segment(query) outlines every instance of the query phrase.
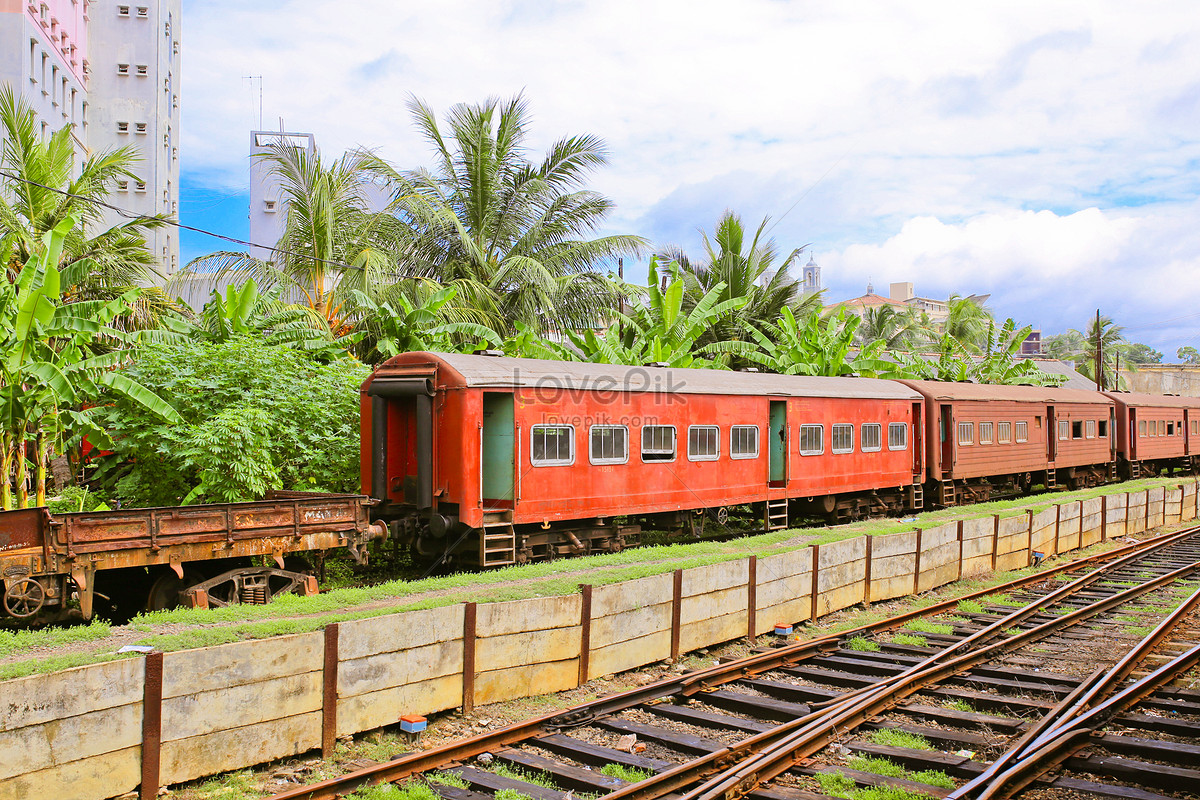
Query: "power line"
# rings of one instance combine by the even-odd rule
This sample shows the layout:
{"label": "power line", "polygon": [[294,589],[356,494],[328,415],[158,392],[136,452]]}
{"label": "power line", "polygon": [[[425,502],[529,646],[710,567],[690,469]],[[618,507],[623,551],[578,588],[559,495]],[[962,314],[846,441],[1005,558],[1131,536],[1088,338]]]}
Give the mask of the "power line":
{"label": "power line", "polygon": [[350,270],[355,267],[339,261],[330,260],[273,246],[265,245],[239,239],[194,226],[187,225],[173,219],[146,215],[135,213],[98,199],[52,187],[0,169],[0,176],[34,186],[68,197],[84,201],[108,209],[129,220],[168,224],[176,228],[197,233],[249,248],[253,247],[268,250],[273,253],[293,256],[307,259],[327,265]]}

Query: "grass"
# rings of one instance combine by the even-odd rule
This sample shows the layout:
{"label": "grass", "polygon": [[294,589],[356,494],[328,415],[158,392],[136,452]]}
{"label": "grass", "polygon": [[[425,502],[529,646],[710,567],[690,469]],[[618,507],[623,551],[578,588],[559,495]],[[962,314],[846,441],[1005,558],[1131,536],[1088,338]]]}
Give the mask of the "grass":
{"label": "grass", "polygon": [[425,779],[431,783],[451,786],[464,789],[468,788],[467,782],[458,775],[450,772],[436,772],[424,774]]}
{"label": "grass", "polygon": [[261,797],[263,793],[255,788],[256,776],[251,770],[241,770],[211,779],[195,787],[192,791],[193,796],[200,800],[244,800]]}
{"label": "grass", "polygon": [[891,636],[891,642],[895,644],[913,646],[926,646],[926,639],[922,636],[901,633]]}
{"label": "grass", "polygon": [[631,783],[637,783],[650,777],[654,774],[650,771],[615,763],[610,763],[603,766],[599,771],[604,775],[622,780]]}
{"label": "grass", "polygon": [[912,772],[897,764],[886,759],[881,758],[854,756],[848,761],[848,766],[852,769],[884,776],[915,781],[946,789],[953,789],[955,785],[952,779],[943,772],[935,770],[928,770]]}
{"label": "grass", "polygon": [[1006,594],[1000,594],[993,597],[986,598],[990,604],[1010,607],[1018,607],[1026,605],[1025,601],[1015,599]]}
{"label": "grass", "polygon": [[424,781],[412,780],[399,785],[389,783],[361,788],[346,796],[346,800],[440,800],[439,796]]}
{"label": "grass", "polygon": [[971,599],[965,599],[959,601],[957,605],[957,612],[965,614],[974,614],[983,613],[984,605],[977,600]]}
{"label": "grass", "polygon": [[844,643],[844,647],[849,650],[864,652],[875,652],[881,649],[879,644],[873,640],[863,636],[855,636]]}
{"label": "grass", "polygon": [[1124,629],[1125,632],[1133,636],[1144,637],[1150,634],[1153,629],[1152,626],[1146,625],[1141,625],[1137,626],[1126,626]]}
{"label": "grass", "polygon": [[918,750],[933,750],[932,746],[924,736],[901,730],[883,728],[871,732],[870,737],[871,742],[878,745],[897,747]]}
{"label": "grass", "polygon": [[923,620],[914,620],[907,622],[904,626],[905,629],[921,633],[948,635],[953,633],[953,626],[949,624],[936,623]]}
{"label": "grass", "polygon": [[947,702],[946,707],[955,710],[968,713],[978,713],[974,707],[969,703],[963,700],[956,700]]}

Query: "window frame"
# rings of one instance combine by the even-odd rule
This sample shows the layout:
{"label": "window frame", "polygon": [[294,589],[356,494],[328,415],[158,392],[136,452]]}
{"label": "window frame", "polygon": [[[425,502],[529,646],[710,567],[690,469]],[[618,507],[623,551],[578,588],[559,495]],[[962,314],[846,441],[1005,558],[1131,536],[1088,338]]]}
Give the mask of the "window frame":
{"label": "window frame", "polygon": [[[760,458],[761,450],[761,432],[758,425],[732,425],[730,428],[730,458],[734,460],[747,460]],[[735,433],[740,430],[753,430],[754,451],[753,454],[738,454],[735,450]]]}
{"label": "window frame", "polygon": [[[831,454],[840,455],[855,453],[855,440],[856,426],[852,423],[831,423],[830,450]],[[843,434],[847,428],[850,436],[849,447],[840,449],[835,446],[837,431],[839,428],[843,429]]]}
{"label": "window frame", "polygon": [[[676,425],[668,425],[655,424],[651,425],[642,425],[639,435],[640,444],[639,448],[641,461],[645,463],[670,463],[676,461],[678,456],[678,434]],[[670,457],[658,457],[646,458],[645,435],[647,430],[654,430],[656,429],[666,429],[671,431],[671,452]],[[665,453],[650,453],[651,456],[661,456]]]}
{"label": "window frame", "polygon": [[[825,438],[824,434],[825,428],[823,424],[817,424],[809,423],[799,425],[797,440],[799,447],[798,453],[802,456],[818,456],[825,454]],[[814,429],[820,432],[820,449],[815,451],[811,450],[806,451],[804,448],[804,433],[805,429],[813,430]]]}
{"label": "window frame", "polygon": [[[535,467],[549,467],[570,466],[574,465],[576,458],[575,425],[567,423],[539,423],[530,426],[530,466]],[[570,430],[569,441],[569,447],[570,455],[569,459],[556,459],[549,461],[540,461],[535,460],[534,440],[539,430],[548,428]]]}
{"label": "window frame", "polygon": [[[720,426],[713,424],[703,424],[699,425],[689,425],[687,430],[688,436],[687,457],[688,461],[693,462],[716,461],[720,459],[720,445],[721,441],[720,432]],[[710,429],[714,432],[713,439],[716,449],[714,453],[710,455],[693,455],[692,450],[692,430]]]}
{"label": "window frame", "polygon": [[1024,443],[1028,442],[1028,421],[1026,420],[1014,421],[1013,434],[1013,439],[1014,443]]}
{"label": "window frame", "polygon": [[[970,421],[959,421],[956,426],[956,439],[958,446],[970,446],[974,445],[974,437],[975,435],[974,422]],[[964,440],[964,431],[967,437]]]}
{"label": "window frame", "polygon": [[1070,421],[1066,419],[1061,419],[1057,421],[1057,435],[1059,441],[1070,441]]}
{"label": "window frame", "polygon": [[994,434],[995,428],[994,423],[989,421],[979,423],[979,433],[978,442],[980,445],[987,444],[992,444],[994,441]]}
{"label": "window frame", "polygon": [[[862,423],[859,427],[859,451],[865,453],[882,451],[882,445],[883,427],[881,423]],[[876,442],[875,446],[871,447],[867,447],[867,437],[865,433],[868,428],[875,428]]]}
{"label": "window frame", "polygon": [[996,444],[1008,444],[1012,442],[1012,421],[1001,421],[996,423]]}
{"label": "window frame", "polygon": [[1147,420],[1138,420],[1138,437],[1143,438],[1148,436],[1147,429],[1148,431]]}
{"label": "window frame", "polygon": [[1085,439],[1095,439],[1097,436],[1097,431],[1096,420],[1087,420],[1085,426]]}
{"label": "window frame", "polygon": [[[589,465],[617,465],[629,463],[629,426],[621,424],[605,424],[594,424],[590,426],[588,431],[589,445]],[[606,430],[620,430],[624,432],[624,458],[608,457],[595,458],[593,451],[593,433]]]}
{"label": "window frame", "polygon": [[[896,452],[904,451],[908,449],[909,429],[909,424],[902,422],[890,422],[888,426],[888,450]],[[903,443],[899,446],[892,445],[892,431],[899,429],[902,433]]]}

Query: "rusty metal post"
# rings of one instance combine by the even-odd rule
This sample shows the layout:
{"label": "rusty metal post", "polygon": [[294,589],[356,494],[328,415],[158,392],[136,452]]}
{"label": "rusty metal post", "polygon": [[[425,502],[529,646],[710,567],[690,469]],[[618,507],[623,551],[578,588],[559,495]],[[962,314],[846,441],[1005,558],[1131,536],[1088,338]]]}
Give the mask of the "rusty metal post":
{"label": "rusty metal post", "polygon": [[1031,566],[1033,562],[1033,549],[1032,544],[1033,524],[1034,512],[1030,509],[1027,513],[1028,517],[1028,521],[1027,526],[1028,530],[1027,549],[1027,567]]}
{"label": "rusty metal post", "polygon": [[1148,487],[1145,491],[1144,516],[1144,526],[1143,531],[1148,531],[1150,528],[1149,524],[1150,508],[1149,496],[1150,490]]}
{"label": "rusty metal post", "polygon": [[957,570],[956,581],[961,579],[963,574],[964,550],[964,522],[961,518],[957,523],[958,560],[958,565]]}
{"label": "rusty metal post", "polygon": [[474,710],[475,692],[476,645],[476,604],[472,602],[464,603],[463,669],[462,713],[467,714]]}
{"label": "rusty metal post", "polygon": [[820,545],[811,545],[812,556],[811,573],[811,606],[810,621],[815,623],[818,617],[818,598],[819,582],[818,578],[819,568],[819,559]]}
{"label": "rusty metal post", "polygon": [[916,532],[914,571],[912,594],[915,595],[919,593],[919,577],[921,569],[923,538],[923,529],[917,527]]}
{"label": "rusty metal post", "polygon": [[580,584],[581,598],[581,630],[578,685],[584,685],[589,679],[591,639],[592,597],[592,585]]}
{"label": "rusty metal post", "polygon": [[139,794],[140,800],[154,800],[159,792],[162,727],[163,652],[152,652],[146,655],[144,666],[143,729],[142,742],[142,775]]}
{"label": "rusty metal post", "polygon": [[327,759],[333,756],[336,744],[337,709],[338,695],[337,691],[339,658],[339,623],[330,623],[324,630],[323,690],[322,713],[322,736],[321,743],[322,757]]}
{"label": "rusty metal post", "polygon": [[672,616],[671,621],[671,635],[670,639],[671,653],[670,657],[672,662],[678,661],[680,654],[681,622],[682,588],[683,571],[679,569],[673,572]]}
{"label": "rusty metal post", "polygon": [[872,603],[871,594],[873,550],[874,537],[867,534],[865,544],[865,564],[864,587],[864,604]]}
{"label": "rusty metal post", "polygon": [[1000,522],[1000,515],[996,513],[993,517],[993,530],[991,560],[991,570],[996,571],[998,560],[998,546]]}
{"label": "rusty metal post", "polygon": [[1102,495],[1101,522],[1101,542],[1107,541],[1107,495]]}
{"label": "rusty metal post", "polygon": [[1061,504],[1055,504],[1056,511],[1054,540],[1054,554],[1056,555],[1060,553],[1059,545],[1061,518]]}
{"label": "rusty metal post", "polygon": [[757,577],[757,558],[754,554],[748,557],[747,609],[747,639],[753,644],[756,638]]}

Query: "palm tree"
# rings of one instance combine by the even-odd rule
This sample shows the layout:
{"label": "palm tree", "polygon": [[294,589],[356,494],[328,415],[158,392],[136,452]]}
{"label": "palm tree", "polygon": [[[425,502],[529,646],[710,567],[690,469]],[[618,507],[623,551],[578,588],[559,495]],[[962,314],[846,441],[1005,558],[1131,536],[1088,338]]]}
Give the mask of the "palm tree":
{"label": "palm tree", "polygon": [[980,352],[985,346],[989,325],[993,320],[990,310],[973,298],[952,294],[948,300],[949,310],[948,317],[944,324],[943,332],[956,339],[972,352]]}
{"label": "palm tree", "polygon": [[390,181],[394,194],[392,209],[409,231],[406,267],[414,275],[457,286],[464,302],[490,312],[497,330],[507,333],[517,321],[544,332],[590,328],[617,303],[614,285],[598,270],[602,263],[646,250],[646,241],[638,236],[618,235],[590,238],[614,206],[611,200],[584,187],[588,175],[608,162],[602,140],[587,134],[557,140],[538,164],[526,159],[529,115],[527,101],[520,95],[506,101],[493,97],[477,105],[459,104],[450,108],[442,128],[432,108],[415,98],[408,102],[418,129],[434,149],[435,167],[398,173],[380,160],[375,168]]}
{"label": "palm tree", "polygon": [[[8,86],[0,88],[0,128],[3,132],[0,167],[5,175],[0,175],[0,237],[11,243],[4,265],[10,281],[28,260],[42,252],[44,236],[69,217],[80,221],[67,231],[58,265],[66,300],[109,300],[126,293],[131,287],[148,284],[159,276],[152,251],[145,242],[147,233],[168,223],[165,215],[146,217],[105,228],[103,202],[118,179],[137,179],[133,169],[140,157],[132,146],[92,154],[76,169],[70,124],[43,141],[34,110]],[[155,314],[173,305],[160,292],[140,292],[127,319],[149,324]]]}
{"label": "palm tree", "polygon": [[878,341],[882,342],[884,351],[907,350],[919,341],[921,323],[914,307],[908,306],[902,311],[891,305],[882,305],[866,309],[857,331],[857,341],[862,344]]}
{"label": "palm tree", "polygon": [[795,248],[778,264],[779,251],[774,239],[764,238],[769,218],[765,218],[749,238],[741,217],[727,209],[717,222],[712,238],[702,230],[704,259],[695,263],[680,248],[666,247],[661,257],[680,263],[685,281],[685,307],[692,308],[712,289],[719,284],[724,285],[718,299],[745,298],[745,305],[727,318],[706,338],[710,341],[733,341],[750,340],[750,327],[762,330],[780,317],[783,308],[789,307],[796,311],[804,304],[803,317],[807,317],[815,302],[803,296],[800,282],[791,276],[788,269],[805,247]]}
{"label": "palm tree", "polygon": [[1120,378],[1116,371],[1118,358],[1127,345],[1123,335],[1123,327],[1116,324],[1111,317],[1097,314],[1090,322],[1086,333],[1080,333],[1083,338],[1083,348],[1076,366],[1077,371],[1094,381],[1097,380],[1097,351],[1099,348],[1101,361],[1100,368],[1099,385],[1101,389],[1120,388]]}
{"label": "palm tree", "polygon": [[265,292],[279,286],[280,298],[294,300],[314,312],[316,321],[335,337],[346,334],[355,324],[345,305],[354,289],[370,294],[404,277],[398,260],[404,249],[405,230],[391,214],[369,211],[366,188],[380,162],[376,156],[366,151],[349,152],[330,164],[323,161],[318,151],[311,152],[279,141],[260,157],[269,161],[280,182],[287,209],[284,230],[269,261],[255,258],[244,252],[219,251],[194,260],[187,265],[185,274],[214,273],[217,277],[232,276],[236,281],[252,280]]}

